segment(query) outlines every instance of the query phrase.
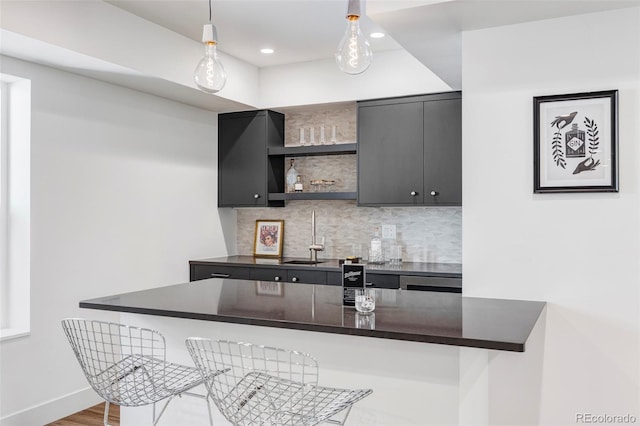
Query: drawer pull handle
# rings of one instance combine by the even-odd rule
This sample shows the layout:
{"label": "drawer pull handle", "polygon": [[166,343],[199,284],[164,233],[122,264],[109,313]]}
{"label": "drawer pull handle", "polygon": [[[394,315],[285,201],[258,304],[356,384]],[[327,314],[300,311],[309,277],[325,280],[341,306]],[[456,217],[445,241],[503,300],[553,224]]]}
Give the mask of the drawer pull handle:
{"label": "drawer pull handle", "polygon": [[279,276],[275,276],[274,279],[276,281],[280,281],[281,279],[281,277]]}
{"label": "drawer pull handle", "polygon": [[260,195],[256,193],[256,194],[253,195],[254,199],[259,199],[260,197]]}
{"label": "drawer pull handle", "polygon": [[218,278],[229,278],[230,276],[230,274],[218,273],[213,273],[212,272],[211,277]]}
{"label": "drawer pull handle", "polygon": [[292,283],[293,281],[294,283],[299,281],[299,278],[295,277],[293,277],[292,279]]}
{"label": "drawer pull handle", "polygon": [[440,194],[436,191],[434,190],[433,189],[430,193],[431,196],[436,196]]}
{"label": "drawer pull handle", "polygon": [[416,196],[418,195],[418,192],[414,191],[411,191],[410,195],[415,197]]}

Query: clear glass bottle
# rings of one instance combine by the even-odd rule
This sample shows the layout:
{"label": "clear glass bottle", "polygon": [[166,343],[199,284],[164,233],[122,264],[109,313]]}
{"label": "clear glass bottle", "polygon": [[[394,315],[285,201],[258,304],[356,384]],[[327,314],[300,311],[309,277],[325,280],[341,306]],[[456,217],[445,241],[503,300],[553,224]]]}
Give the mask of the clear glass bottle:
{"label": "clear glass bottle", "polygon": [[290,166],[286,174],[286,191],[289,192],[294,192],[295,190],[295,184],[297,180],[298,173],[294,166],[294,159],[290,159]]}
{"label": "clear glass bottle", "polygon": [[374,227],[373,235],[370,242],[368,263],[375,264],[384,264],[384,257],[382,245],[382,241],[380,237],[380,227]]}

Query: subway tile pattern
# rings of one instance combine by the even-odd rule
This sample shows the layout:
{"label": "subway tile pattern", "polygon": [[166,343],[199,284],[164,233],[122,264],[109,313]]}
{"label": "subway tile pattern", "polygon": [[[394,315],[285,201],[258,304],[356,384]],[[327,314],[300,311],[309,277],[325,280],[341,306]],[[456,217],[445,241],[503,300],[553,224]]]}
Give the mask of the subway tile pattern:
{"label": "subway tile pattern", "polygon": [[[316,233],[318,237],[325,237],[326,251],[319,253],[319,257],[332,258],[343,258],[351,253],[351,244],[361,244],[364,251],[368,244],[375,226],[396,224],[397,242],[403,246],[403,259],[407,261],[422,262],[462,263],[462,207],[357,207],[355,201],[287,201],[286,208],[237,208],[237,254],[253,254],[255,221],[259,219],[283,219],[285,223],[283,255],[289,257],[309,257],[308,247],[311,241],[311,211],[316,210]],[[387,247],[395,242],[385,239],[382,244]]]}

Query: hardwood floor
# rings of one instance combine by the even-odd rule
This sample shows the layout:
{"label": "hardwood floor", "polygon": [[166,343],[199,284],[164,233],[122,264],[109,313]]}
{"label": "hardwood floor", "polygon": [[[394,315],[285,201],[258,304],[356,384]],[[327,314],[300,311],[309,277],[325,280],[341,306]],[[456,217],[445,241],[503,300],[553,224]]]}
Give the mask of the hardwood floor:
{"label": "hardwood floor", "polygon": [[[51,423],[45,426],[103,426],[104,407],[104,403],[102,403],[92,407]],[[109,417],[108,421],[111,426],[120,426],[120,407],[112,404],[109,409]]]}

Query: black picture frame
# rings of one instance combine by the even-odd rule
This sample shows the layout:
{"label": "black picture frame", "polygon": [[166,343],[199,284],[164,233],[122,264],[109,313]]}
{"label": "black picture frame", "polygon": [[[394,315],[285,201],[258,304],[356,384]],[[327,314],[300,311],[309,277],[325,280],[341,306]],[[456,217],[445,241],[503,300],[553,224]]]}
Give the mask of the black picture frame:
{"label": "black picture frame", "polygon": [[534,193],[573,193],[596,192],[618,192],[618,90],[603,91],[556,95],[538,96],[533,98],[534,114]]}

